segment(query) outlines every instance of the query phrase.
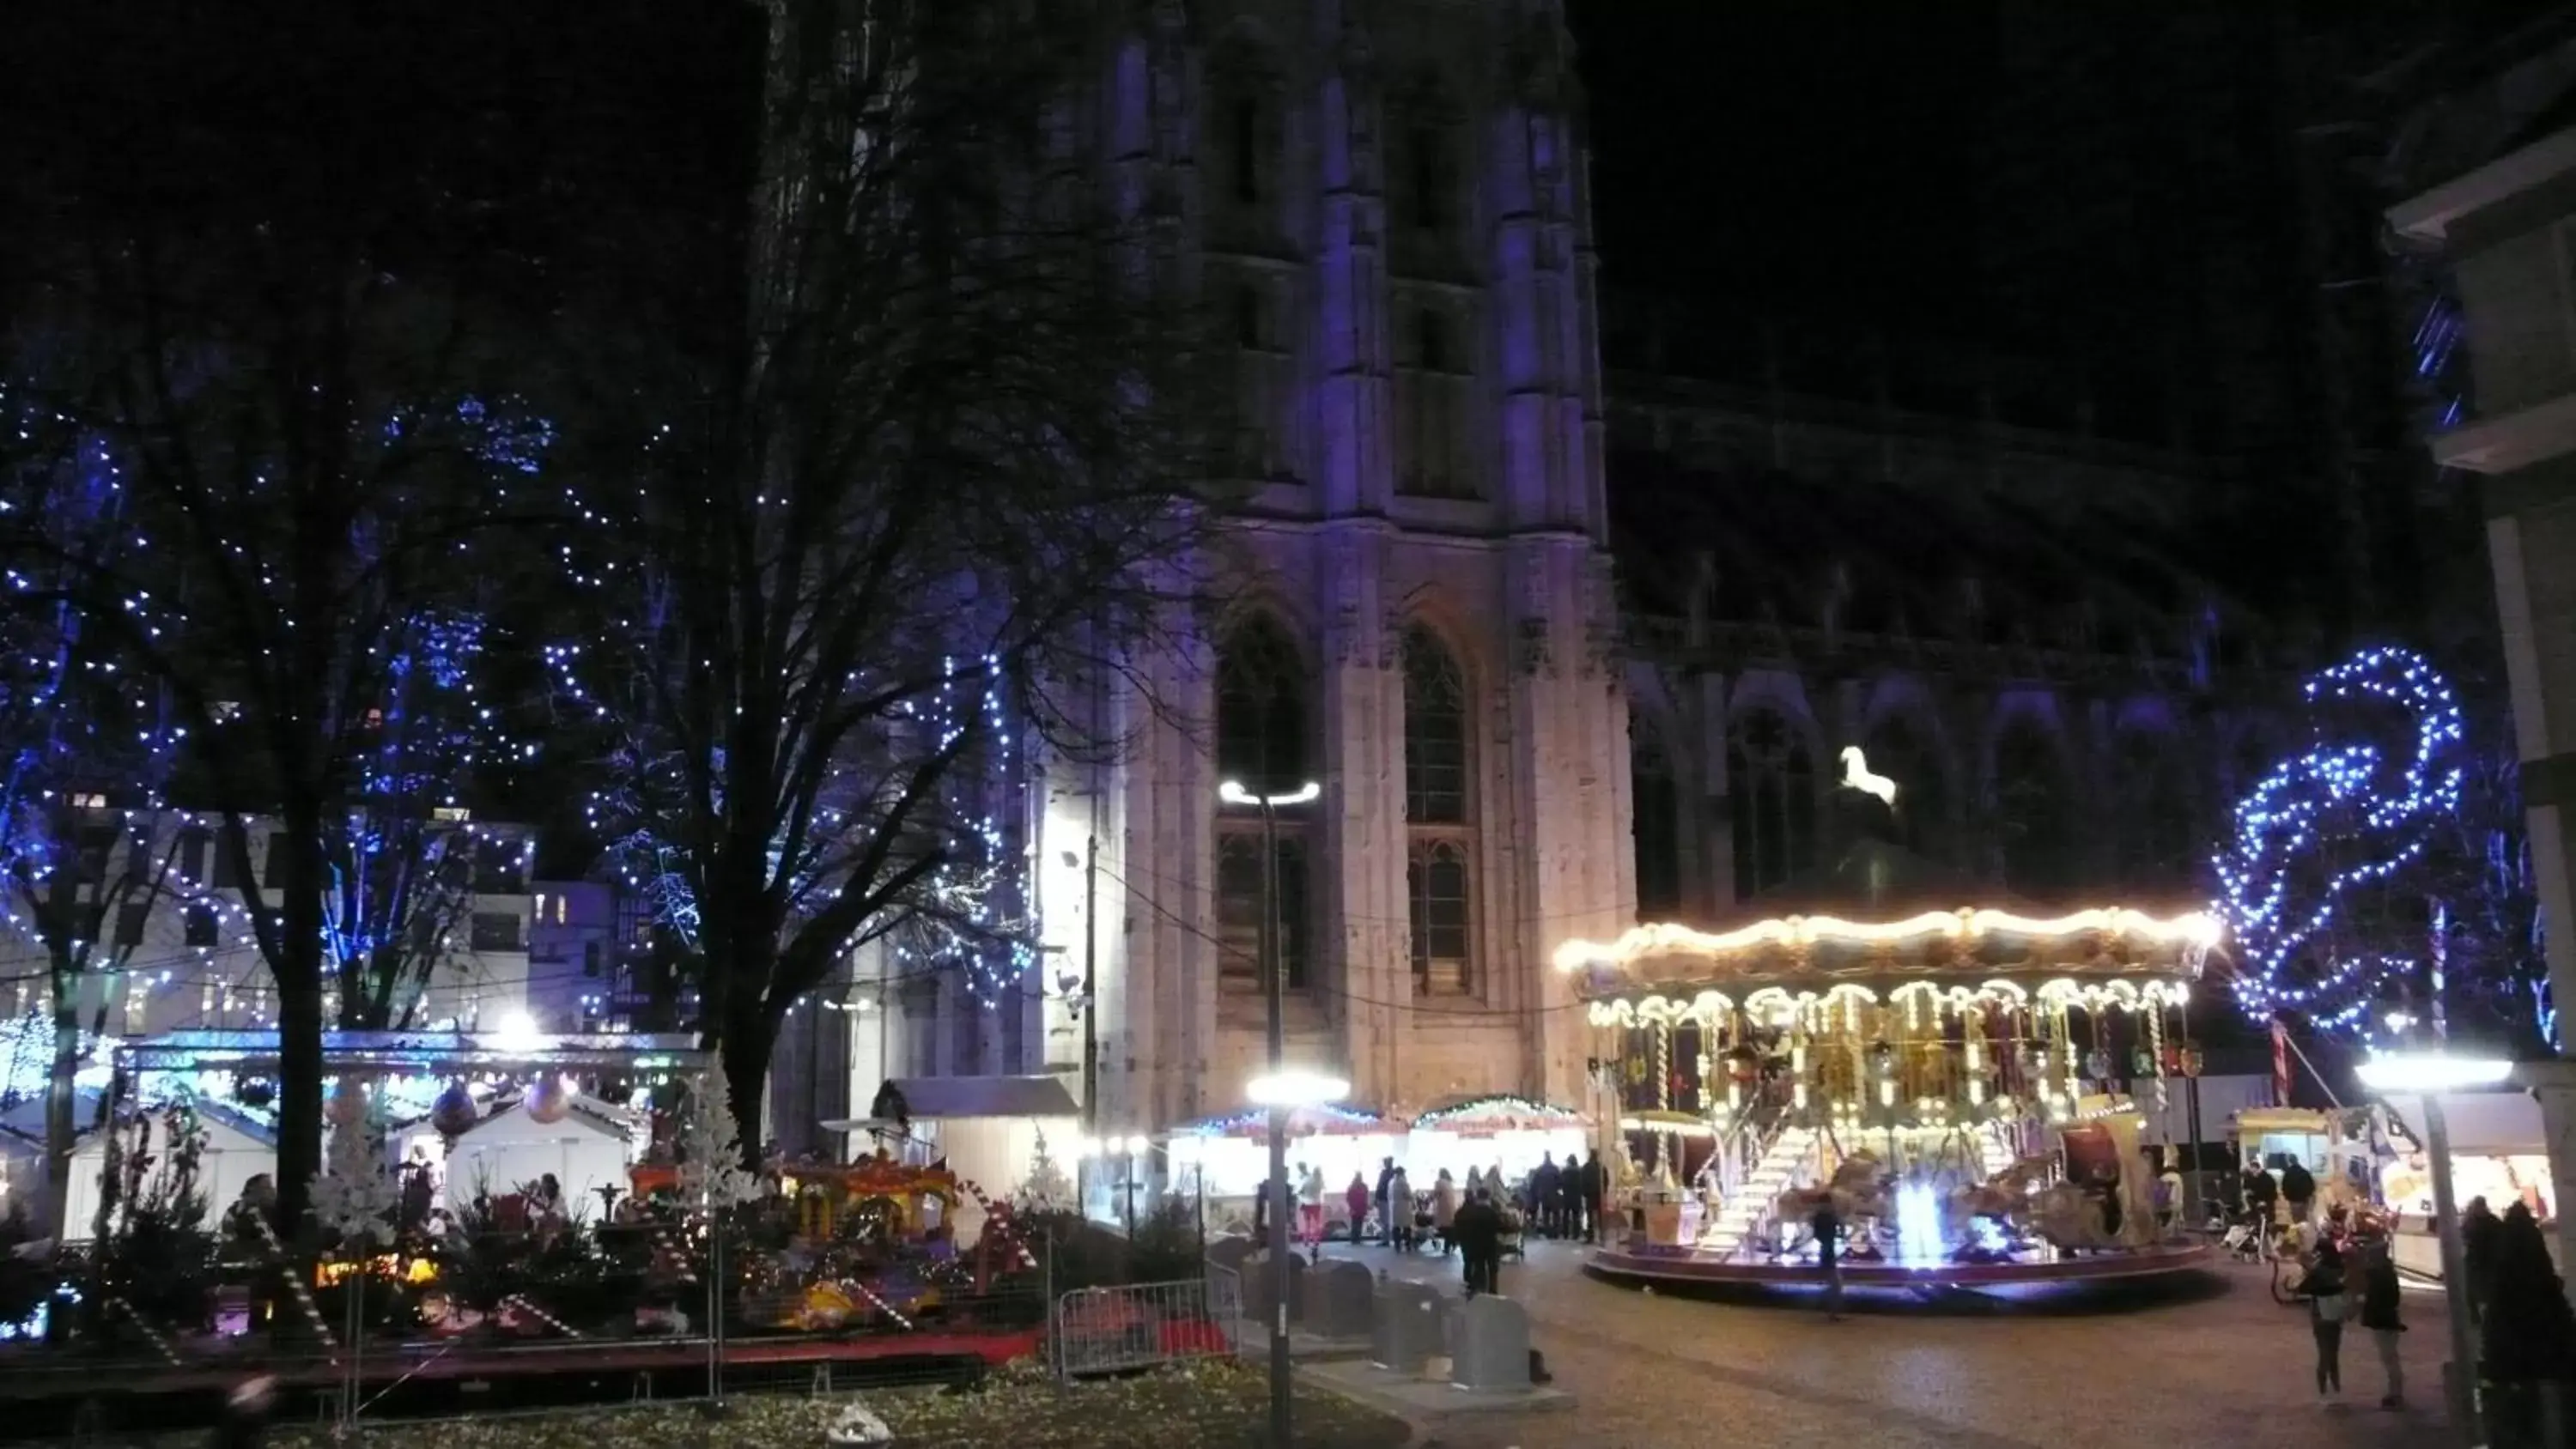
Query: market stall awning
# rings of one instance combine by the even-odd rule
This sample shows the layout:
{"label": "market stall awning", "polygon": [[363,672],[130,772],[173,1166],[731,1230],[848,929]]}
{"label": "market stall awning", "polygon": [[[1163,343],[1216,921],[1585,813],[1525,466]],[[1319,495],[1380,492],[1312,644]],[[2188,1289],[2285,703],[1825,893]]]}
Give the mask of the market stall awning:
{"label": "market stall awning", "polygon": [[[1295,1108],[1288,1113],[1290,1136],[1361,1136],[1401,1134],[1406,1128],[1400,1119],[1337,1104]],[[1176,1137],[1240,1138],[1267,1140],[1268,1110],[1252,1109],[1175,1127],[1171,1134]]]}
{"label": "market stall awning", "polygon": [[[331,1031],[323,1033],[323,1064],[325,1072],[592,1069],[616,1071],[695,1071],[711,1060],[688,1034],[567,1034],[374,1031]],[[112,1048],[116,1064],[131,1071],[184,1071],[214,1068],[274,1072],[278,1066],[279,1044],[276,1031],[185,1030],[120,1042]]]}
{"label": "market stall awning", "polygon": [[994,1075],[897,1079],[894,1083],[914,1119],[949,1119],[982,1117],[1039,1118],[1079,1116],[1080,1110],[1061,1077],[1049,1075]]}
{"label": "market stall awning", "polygon": [[1511,1131],[1547,1132],[1586,1129],[1589,1118],[1574,1109],[1508,1094],[1446,1097],[1415,1117],[1411,1124],[1414,1130],[1465,1136],[1489,1135]]}

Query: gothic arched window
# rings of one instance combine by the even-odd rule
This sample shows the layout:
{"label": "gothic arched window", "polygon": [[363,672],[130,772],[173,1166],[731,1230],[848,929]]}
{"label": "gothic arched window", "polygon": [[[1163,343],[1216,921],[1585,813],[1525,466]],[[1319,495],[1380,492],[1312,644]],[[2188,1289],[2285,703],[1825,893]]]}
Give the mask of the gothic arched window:
{"label": "gothic arched window", "polygon": [[1869,727],[1863,748],[1870,771],[1893,780],[1898,788],[1894,810],[1899,840],[1907,849],[1936,860],[1945,853],[1948,812],[1947,786],[1938,755],[1926,730],[1918,720],[1900,711],[1885,715]]}
{"label": "gothic arched window", "polygon": [[1217,762],[1220,778],[1239,782],[1255,794],[1288,793],[1311,777],[1308,761],[1310,735],[1305,687],[1307,672],[1301,653],[1283,628],[1266,616],[1254,618],[1233,630],[1220,647],[1217,669]]}
{"label": "gothic arched window", "polygon": [[1727,757],[1736,895],[1746,901],[1810,869],[1816,854],[1817,788],[1813,757],[1803,736],[1783,713],[1768,707],[1757,707],[1739,716],[1730,731]]}
{"label": "gothic arched window", "polygon": [[2114,798],[2118,801],[2115,834],[2119,843],[2118,884],[2132,887],[2176,887],[2189,883],[2196,871],[2194,813],[2187,780],[2172,736],[2156,731],[2133,729],[2121,733],[2114,760]]}
{"label": "gothic arched window", "polygon": [[[1262,615],[1237,626],[1219,648],[1216,676],[1216,761],[1220,779],[1239,783],[1254,794],[1289,794],[1312,778],[1305,662],[1295,643],[1275,621]],[[1275,909],[1280,961],[1289,987],[1307,984],[1309,943],[1306,820],[1300,813],[1282,812],[1268,826],[1256,807],[1221,807],[1217,824],[1216,884],[1220,983],[1228,989],[1253,990],[1260,985],[1260,940],[1264,909]],[[1263,840],[1276,839],[1276,896],[1264,871]]]}
{"label": "gothic arched window", "polygon": [[1464,994],[1476,989],[1472,960],[1473,839],[1470,824],[1472,800],[1468,697],[1463,674],[1454,655],[1433,632],[1418,626],[1407,631],[1402,645],[1406,795],[1408,834],[1407,877],[1411,962],[1417,994]]}
{"label": "gothic arched window", "polygon": [[1638,916],[1645,921],[1668,919],[1682,908],[1682,864],[1680,846],[1680,796],[1670,759],[1654,729],[1632,714],[1630,722],[1630,763],[1632,794],[1632,833]]}
{"label": "gothic arched window", "polygon": [[2040,723],[2023,716],[2008,724],[1996,741],[1993,771],[1997,834],[2005,886],[2015,892],[2041,902],[2063,897],[2081,883],[2080,843],[2074,828],[2073,804],[2066,763],[2054,736]]}
{"label": "gothic arched window", "polygon": [[1237,47],[1211,62],[1201,143],[1209,240],[1216,251],[1275,252],[1281,239],[1281,202],[1285,154],[1285,133],[1281,82],[1258,49]]}
{"label": "gothic arched window", "polygon": [[1458,270],[1467,199],[1465,158],[1468,132],[1465,109],[1437,74],[1425,73],[1395,87],[1388,97],[1384,173],[1392,267],[1397,276],[1445,276]]}

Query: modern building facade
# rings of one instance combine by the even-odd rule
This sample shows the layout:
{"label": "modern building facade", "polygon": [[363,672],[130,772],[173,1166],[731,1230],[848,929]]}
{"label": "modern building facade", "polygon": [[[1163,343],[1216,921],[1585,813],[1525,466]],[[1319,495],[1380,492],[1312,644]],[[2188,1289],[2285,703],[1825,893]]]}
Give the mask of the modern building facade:
{"label": "modern building facade", "polygon": [[[2464,416],[2429,440],[2433,461],[2476,485],[2483,503],[2521,761],[2519,776],[2534,875],[2548,929],[2544,940],[2553,995],[2563,1008],[2576,994],[2576,886],[2576,638],[2576,288],[2571,288],[2570,251],[2576,251],[2576,46],[2523,57],[2486,86],[2468,111],[2485,118],[2486,159],[2391,208],[2388,220],[2399,238],[2446,258],[2460,303],[2471,387]],[[2576,1068],[2536,1071],[2559,1192],[2576,1187]]]}
{"label": "modern building facade", "polygon": [[[67,889],[94,911],[100,941],[79,987],[82,1022],[114,1037],[186,1029],[259,1029],[275,1025],[278,994],[246,913],[279,905],[266,865],[274,834],[262,821],[249,822],[251,875],[244,879],[226,863],[214,819],[182,811],[114,809],[102,798],[95,807],[74,806],[74,852],[63,881],[11,882],[0,949],[0,1008],[15,1017],[49,1010],[49,954],[39,935],[42,921],[88,919],[92,911],[49,909],[27,893]],[[437,929],[438,945],[413,955],[424,975],[396,994],[397,1025],[490,1028],[532,1005],[529,942],[535,905],[527,875],[531,849],[527,829],[460,819],[449,821],[453,864],[441,882],[414,884],[411,918]],[[335,901],[325,905],[335,941],[357,938]],[[325,1016],[338,1017],[338,992],[328,990]]]}

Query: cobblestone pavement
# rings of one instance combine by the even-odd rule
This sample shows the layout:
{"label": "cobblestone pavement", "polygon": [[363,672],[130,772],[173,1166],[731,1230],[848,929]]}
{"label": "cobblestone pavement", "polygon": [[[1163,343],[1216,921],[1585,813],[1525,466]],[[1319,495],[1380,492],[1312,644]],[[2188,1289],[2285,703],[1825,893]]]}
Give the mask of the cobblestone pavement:
{"label": "cobblestone pavement", "polygon": [[[2352,1328],[2342,1354],[2346,1390],[2338,1407],[2320,1408],[2312,1391],[2312,1345],[2305,1314],[2272,1301],[2265,1270],[2232,1266],[2118,1306],[2006,1305],[1945,1314],[1900,1300],[1857,1302],[1844,1322],[1829,1322],[1811,1307],[1647,1293],[1588,1277],[1574,1246],[1533,1244],[1529,1263],[1505,1266],[1503,1290],[1530,1305],[1535,1337],[1559,1386],[1576,1396],[1573,1411],[1482,1419],[1460,1416],[1434,1427],[1432,1442],[1445,1449],[1697,1449],[1713,1444],[1909,1449],[2148,1449],[2257,1444],[2273,1449],[2418,1446],[2436,1441],[2445,1324],[2440,1296],[2409,1291],[2404,1359],[2412,1408],[2395,1414],[2376,1407],[2384,1387],[2369,1338]],[[1455,1265],[1364,1249],[1355,1254],[1371,1266],[1455,1288]]]}

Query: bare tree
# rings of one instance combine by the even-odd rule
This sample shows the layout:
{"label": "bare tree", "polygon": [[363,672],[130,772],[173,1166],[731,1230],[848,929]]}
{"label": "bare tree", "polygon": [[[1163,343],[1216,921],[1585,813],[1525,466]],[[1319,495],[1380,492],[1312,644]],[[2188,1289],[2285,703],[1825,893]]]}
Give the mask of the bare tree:
{"label": "bare tree", "polygon": [[[579,557],[604,621],[598,644],[564,659],[568,680],[613,736],[599,826],[695,962],[703,1032],[722,1048],[745,1147],[757,1144],[766,1066],[786,1011],[858,943],[902,931],[938,961],[981,960],[990,989],[1007,991],[1026,948],[1001,880],[1016,864],[986,816],[1036,741],[1060,750],[1115,747],[1056,694],[1115,665],[1121,647],[1171,625],[1197,594],[1192,562],[1205,543],[1192,417],[1205,416],[1194,317],[1176,298],[1159,213],[1108,184],[1092,84],[1108,67],[1091,6],[976,0],[778,0],[770,15],[739,290],[711,300],[741,324],[681,323],[670,334],[720,339],[665,382],[675,426],[640,451],[641,484],[595,510],[612,521]],[[637,315],[707,303],[674,285]]]}
{"label": "bare tree", "polygon": [[[297,1228],[319,1157],[325,993],[350,967],[333,948],[334,903],[368,887],[371,833],[437,792],[420,755],[384,764],[408,691],[427,633],[477,612],[494,565],[475,551],[530,487],[526,467],[544,432],[517,404],[528,381],[499,335],[497,298],[527,267],[494,201],[529,181],[502,125],[507,53],[475,48],[508,31],[428,8],[359,15],[256,4],[181,14],[113,1],[27,17],[12,37],[20,71],[0,120],[9,150],[0,174],[0,252],[13,260],[0,378],[116,459],[132,549],[74,561],[34,519],[7,519],[6,556],[66,567],[67,600],[122,664],[158,682],[194,745],[230,876],[252,882],[251,822],[274,824],[262,876],[277,898],[247,920],[279,993],[279,1218]],[[169,599],[171,617],[151,620],[125,607],[138,595]]]}

